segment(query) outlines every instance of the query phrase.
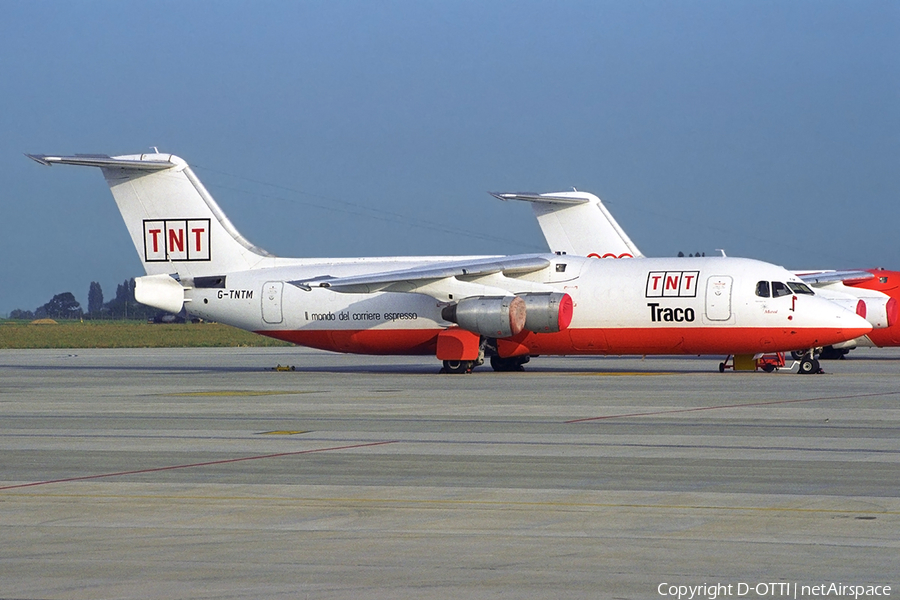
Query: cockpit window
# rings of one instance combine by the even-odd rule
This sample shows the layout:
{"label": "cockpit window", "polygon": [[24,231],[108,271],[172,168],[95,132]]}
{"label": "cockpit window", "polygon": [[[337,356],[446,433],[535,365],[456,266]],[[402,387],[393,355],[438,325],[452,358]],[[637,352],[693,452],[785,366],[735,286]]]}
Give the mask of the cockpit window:
{"label": "cockpit window", "polygon": [[784,283],[780,282],[772,282],[772,297],[776,298],[788,295],[791,295],[791,290]]}
{"label": "cockpit window", "polygon": [[766,298],[770,297],[770,290],[768,281],[759,281],[756,286],[756,294],[757,296]]}
{"label": "cockpit window", "polygon": [[814,295],[814,293],[806,284],[795,282],[788,282],[787,284],[792,291],[796,294]]}

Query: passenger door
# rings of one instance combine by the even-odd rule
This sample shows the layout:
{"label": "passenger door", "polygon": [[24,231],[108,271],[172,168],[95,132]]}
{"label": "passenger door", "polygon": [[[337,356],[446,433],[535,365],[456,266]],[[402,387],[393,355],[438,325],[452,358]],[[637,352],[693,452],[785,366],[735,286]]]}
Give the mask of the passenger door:
{"label": "passenger door", "polygon": [[282,302],[283,282],[277,281],[271,281],[264,284],[262,292],[262,317],[265,322],[269,324],[278,324],[283,321]]}
{"label": "passenger door", "polygon": [[707,281],[706,296],[706,316],[709,321],[728,321],[731,317],[732,278],[729,276],[710,276]]}

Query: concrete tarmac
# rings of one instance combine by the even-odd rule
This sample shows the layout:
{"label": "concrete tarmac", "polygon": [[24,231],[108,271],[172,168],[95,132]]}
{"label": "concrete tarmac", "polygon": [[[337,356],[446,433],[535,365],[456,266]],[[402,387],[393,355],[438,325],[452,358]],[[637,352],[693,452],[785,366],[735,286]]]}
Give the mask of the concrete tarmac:
{"label": "concrete tarmac", "polygon": [[[534,359],[523,373],[494,373],[486,366],[469,375],[439,375],[435,359],[343,356],[297,348],[0,351],[0,599],[177,598],[441,599],[682,598],[826,597],[819,585],[892,586],[887,595],[900,594],[900,349],[857,349],[844,361],[823,361],[824,375],[717,372],[718,358],[583,357]],[[871,597],[885,597],[885,588],[871,588]]]}

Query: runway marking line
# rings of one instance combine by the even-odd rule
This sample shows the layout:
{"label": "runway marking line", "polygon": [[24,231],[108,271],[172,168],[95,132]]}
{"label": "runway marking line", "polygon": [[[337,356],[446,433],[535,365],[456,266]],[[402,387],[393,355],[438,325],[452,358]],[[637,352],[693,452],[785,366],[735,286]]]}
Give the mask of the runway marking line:
{"label": "runway marking line", "polygon": [[824,508],[810,508],[775,506],[768,507],[660,504],[541,501],[517,501],[412,499],[324,497],[250,496],[215,496],[160,494],[94,494],[14,493],[4,495],[8,497],[46,498],[68,498],[166,500],[192,500],[222,502],[238,501],[243,502],[251,501],[284,503],[329,504],[364,504],[368,505],[383,504],[387,507],[394,505],[433,505],[441,507],[456,505],[466,507],[486,507],[491,509],[502,507],[532,508],[541,509],[551,507],[569,508],[663,510],[690,510],[740,512],[760,512],[828,514],[875,515],[891,516],[900,515],[900,510],[891,510]]}
{"label": "runway marking line", "polygon": [[838,396],[795,399],[753,402],[725,405],[719,405],[700,407],[622,414],[583,418],[564,421],[565,424],[572,424],[586,422],[621,418],[651,416],[702,411],[760,406],[836,400],[883,396],[898,395],[900,391],[895,392],[885,392]]}
{"label": "runway marking line", "polygon": [[305,394],[318,393],[317,390],[304,391],[300,390],[284,390],[280,391],[276,390],[216,390],[214,391],[176,392],[177,393],[159,394],[163,396],[176,397],[229,397],[252,396],[286,395]]}
{"label": "runway marking line", "polygon": [[261,432],[256,435],[295,435],[308,433],[310,432],[305,430],[303,431],[292,431],[283,430],[279,431],[271,431]]}
{"label": "runway marking line", "polygon": [[111,473],[100,474],[43,481],[0,487],[0,491],[62,483],[73,482],[140,474],[190,468],[225,464],[239,462],[283,457],[342,450],[356,449],[398,443],[398,440],[383,441],[348,445],[263,455],[226,459],[181,465],[176,465]]}

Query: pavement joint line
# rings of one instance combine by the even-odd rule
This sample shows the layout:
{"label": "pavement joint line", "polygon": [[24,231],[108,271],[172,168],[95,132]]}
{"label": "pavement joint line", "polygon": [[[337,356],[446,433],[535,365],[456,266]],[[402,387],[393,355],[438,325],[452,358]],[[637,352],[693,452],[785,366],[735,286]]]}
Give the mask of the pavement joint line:
{"label": "pavement joint line", "polygon": [[[772,512],[818,514],[884,515],[889,516],[900,515],[900,510],[867,510],[832,508],[767,507],[706,505],[674,504],[609,503],[576,502],[476,500],[360,498],[334,497],[242,496],[221,496],[162,494],[131,494],[21,493],[15,492],[2,495],[6,497],[35,498],[69,498],[167,500],[195,500],[220,502],[243,501],[319,504],[373,504],[396,505],[404,504],[448,506],[452,505],[476,507],[481,506],[490,508],[510,506],[524,508],[542,508],[551,507],[574,508],[601,508],[655,510],[684,510],[744,512]],[[0,490],[12,489],[17,486],[9,486]]]}
{"label": "pavement joint line", "polygon": [[662,376],[685,375],[693,375],[696,373],[678,372],[623,372],[612,371],[608,372],[577,372],[572,374],[576,376]]}
{"label": "pavement joint line", "polygon": [[602,420],[631,417],[651,416],[667,414],[671,414],[724,409],[739,408],[809,402],[837,400],[884,396],[899,395],[900,391],[893,392],[880,392],[876,393],[808,398],[768,401],[699,407],[658,411],[589,417],[564,421],[565,424],[571,424]]}

